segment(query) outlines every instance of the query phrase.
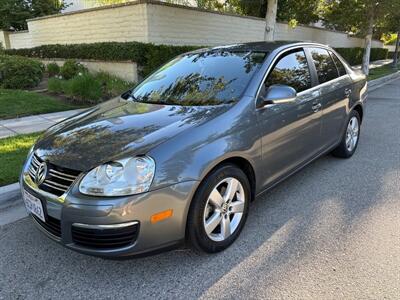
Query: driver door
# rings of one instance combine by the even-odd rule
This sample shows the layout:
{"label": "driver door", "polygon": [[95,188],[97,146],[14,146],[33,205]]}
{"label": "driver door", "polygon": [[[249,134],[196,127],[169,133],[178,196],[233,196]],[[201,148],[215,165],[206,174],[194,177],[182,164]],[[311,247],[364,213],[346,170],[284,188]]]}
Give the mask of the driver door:
{"label": "driver door", "polygon": [[296,90],[297,96],[295,100],[288,103],[272,104],[258,107],[257,114],[259,128],[262,138],[262,161],[264,172],[264,179],[263,186],[268,186],[293,171],[299,166],[315,156],[321,148],[321,126],[322,108],[319,102],[320,94],[317,88],[312,88],[314,75],[310,69],[306,54],[302,48],[281,54],[266,79],[260,92],[265,96],[270,86],[276,84],[288,85]]}

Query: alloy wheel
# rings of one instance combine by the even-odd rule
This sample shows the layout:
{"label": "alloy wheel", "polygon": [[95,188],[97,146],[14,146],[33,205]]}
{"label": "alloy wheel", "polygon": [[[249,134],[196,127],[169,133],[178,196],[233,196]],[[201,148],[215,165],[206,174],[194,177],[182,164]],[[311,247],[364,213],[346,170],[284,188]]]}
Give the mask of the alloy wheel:
{"label": "alloy wheel", "polygon": [[352,152],[356,146],[358,141],[359,126],[359,122],[357,118],[358,117],[353,116],[350,120],[347,127],[346,134],[346,147],[349,152]]}
{"label": "alloy wheel", "polygon": [[233,234],[238,227],[243,216],[246,198],[242,184],[236,178],[228,177],[223,180],[216,185],[210,194],[207,201],[204,212],[203,221],[204,228],[207,235],[212,241],[223,241]]}

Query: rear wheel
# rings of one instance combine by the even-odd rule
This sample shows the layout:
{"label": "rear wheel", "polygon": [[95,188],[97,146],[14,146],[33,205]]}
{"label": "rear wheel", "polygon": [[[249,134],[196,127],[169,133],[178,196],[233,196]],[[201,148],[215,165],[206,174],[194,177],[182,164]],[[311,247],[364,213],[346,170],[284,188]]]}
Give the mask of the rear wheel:
{"label": "rear wheel", "polygon": [[229,164],[220,167],[207,176],[201,184],[193,200],[188,217],[188,239],[195,248],[206,252],[213,253],[221,251],[225,249],[233,243],[239,235],[245,223],[248,212],[250,197],[250,185],[246,175],[239,168],[234,165]]}
{"label": "rear wheel", "polygon": [[359,139],[360,131],[360,117],[357,111],[351,111],[350,116],[349,121],[348,121],[345,133],[338,147],[333,150],[332,154],[337,157],[344,158],[349,158],[353,155],[357,148]]}

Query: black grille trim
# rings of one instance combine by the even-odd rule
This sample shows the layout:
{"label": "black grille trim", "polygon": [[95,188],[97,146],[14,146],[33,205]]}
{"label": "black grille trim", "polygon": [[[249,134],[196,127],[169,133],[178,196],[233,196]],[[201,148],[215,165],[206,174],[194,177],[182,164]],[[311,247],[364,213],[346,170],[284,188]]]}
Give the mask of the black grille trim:
{"label": "black grille trim", "polygon": [[101,229],[85,228],[72,225],[72,238],[74,243],[81,246],[89,248],[100,249],[113,249],[120,248],[128,246],[132,244],[136,241],[139,231],[139,224],[134,224],[129,226],[121,228],[113,228]]}
{"label": "black grille trim", "polygon": [[[68,190],[71,185],[81,173],[80,171],[70,169],[57,166],[48,162],[46,162],[48,169],[45,181],[39,185],[39,189],[43,190],[57,196],[61,196]],[[38,166],[44,161],[40,158],[35,153],[32,158],[31,163],[28,170],[29,175],[34,182],[35,180],[35,176]]]}
{"label": "black grille trim", "polygon": [[46,222],[44,222],[40,219],[34,215],[32,213],[32,216],[37,223],[48,232],[55,236],[59,238],[61,238],[61,224],[60,220],[57,219],[50,216],[47,216],[47,218]]}

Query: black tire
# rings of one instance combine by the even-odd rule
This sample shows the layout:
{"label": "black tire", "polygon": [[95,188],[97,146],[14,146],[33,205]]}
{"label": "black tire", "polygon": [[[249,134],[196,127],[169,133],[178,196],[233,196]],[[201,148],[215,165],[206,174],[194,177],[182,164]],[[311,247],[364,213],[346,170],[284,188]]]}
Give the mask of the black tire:
{"label": "black tire", "polygon": [[[360,134],[361,124],[361,120],[358,112],[354,110],[350,113],[348,120],[346,124],[345,132],[344,133],[341,141],[337,148],[336,148],[332,151],[332,155],[336,157],[343,158],[350,158],[355,152],[357,148],[359,140]],[[351,151],[347,148],[346,144],[346,140],[347,128],[349,124],[350,120],[354,117],[356,117],[358,122],[358,130],[357,141],[355,146]]]}
{"label": "black tire", "polygon": [[[225,164],[215,169],[203,180],[195,194],[188,214],[187,227],[187,239],[194,248],[201,251],[209,253],[214,253],[222,251],[231,245],[238,237],[246,221],[249,209],[249,204],[251,200],[251,194],[249,180],[243,171],[235,165],[231,164]],[[232,177],[238,180],[241,184],[243,188],[245,197],[243,213],[238,226],[235,230],[229,237],[222,241],[213,241],[207,234],[203,222],[204,214],[209,196],[213,190],[220,182],[229,177]]]}

